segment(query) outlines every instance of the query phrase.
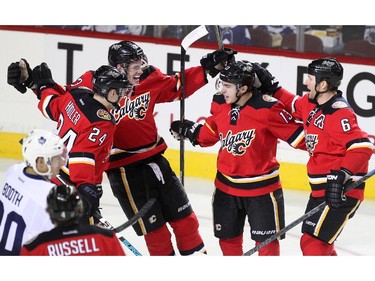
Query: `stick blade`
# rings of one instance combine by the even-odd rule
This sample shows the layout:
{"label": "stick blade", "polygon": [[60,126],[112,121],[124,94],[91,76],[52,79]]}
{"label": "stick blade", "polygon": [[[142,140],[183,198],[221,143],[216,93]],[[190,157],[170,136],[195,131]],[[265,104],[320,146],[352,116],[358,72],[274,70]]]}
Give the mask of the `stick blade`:
{"label": "stick blade", "polygon": [[134,224],[148,212],[156,201],[156,199],[155,198],[151,198],[146,203],[137,213],[126,222],[123,224],[115,228],[114,229],[116,233],[118,233],[122,231],[128,227],[133,225]]}
{"label": "stick blade", "polygon": [[190,33],[186,35],[184,39],[182,40],[181,45],[184,49],[185,50],[187,50],[190,46],[193,43],[204,36],[208,34],[208,32],[205,26],[206,25],[200,25],[200,26],[191,31]]}

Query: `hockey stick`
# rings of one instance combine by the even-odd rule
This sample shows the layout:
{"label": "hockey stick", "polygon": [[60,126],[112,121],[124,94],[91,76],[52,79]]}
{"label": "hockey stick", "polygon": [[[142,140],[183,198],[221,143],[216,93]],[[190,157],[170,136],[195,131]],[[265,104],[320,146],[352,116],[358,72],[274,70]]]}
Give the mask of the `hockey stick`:
{"label": "hockey stick", "polygon": [[224,46],[221,38],[221,34],[220,29],[218,25],[215,25],[215,32],[218,45],[218,46],[220,50],[224,50]]}
{"label": "hockey stick", "polygon": [[[245,256],[249,256],[253,254],[268,244],[287,232],[288,231],[306,219],[310,217],[316,213],[322,210],[327,206],[326,202],[322,203],[291,223],[287,226],[264,241],[250,250],[243,254]],[[345,192],[345,193],[352,189],[357,187],[375,174],[375,169],[374,169],[368,173],[364,176],[355,182],[352,183],[346,187]]]}
{"label": "hockey stick", "polygon": [[118,233],[130,226],[134,224],[141,218],[149,211],[156,201],[156,198],[150,198],[145,204],[137,213],[126,222],[123,224],[115,228],[116,233]]}
{"label": "hockey stick", "polygon": [[[142,254],[126,239],[122,236],[120,234],[116,233],[116,235],[121,242],[136,256],[142,256]],[[115,229],[108,221],[103,218],[99,212],[98,212],[93,215],[107,228],[113,230]]]}
{"label": "hockey stick", "polygon": [[[181,83],[182,85],[180,103],[180,120],[182,123],[185,118],[185,58],[187,49],[195,42],[209,33],[204,25],[200,25],[200,26],[196,28],[184,37],[181,43],[181,71],[180,69],[181,77]],[[180,138],[180,180],[182,185],[184,186],[184,138]]]}
{"label": "hockey stick", "polygon": [[127,247],[137,256],[141,256],[141,253],[132,246],[131,243],[122,236],[118,234],[120,232],[125,229],[134,224],[147,213],[156,201],[156,199],[155,198],[151,198],[137,213],[126,222],[123,224],[115,228],[106,220],[105,220],[98,211],[94,215],[103,225],[110,229],[115,230],[117,236],[122,243]]}

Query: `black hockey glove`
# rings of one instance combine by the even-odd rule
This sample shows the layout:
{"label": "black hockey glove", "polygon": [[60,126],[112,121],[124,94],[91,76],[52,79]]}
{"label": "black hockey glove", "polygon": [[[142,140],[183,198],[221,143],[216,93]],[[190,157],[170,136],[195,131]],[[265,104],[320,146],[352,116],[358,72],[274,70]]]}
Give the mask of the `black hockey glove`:
{"label": "black hockey glove", "polygon": [[93,215],[99,208],[100,198],[101,198],[103,194],[102,187],[101,185],[87,184],[83,184],[78,187],[78,191],[82,198],[84,209],[85,214],[89,217]]}
{"label": "black hockey glove", "polygon": [[[253,68],[260,83],[259,89],[262,93],[266,93],[272,96],[276,91],[277,89],[281,88],[281,85],[280,85],[278,80],[266,69],[262,67],[259,63],[253,63]],[[253,85],[257,86],[257,82]]]}
{"label": "black hockey glove", "polygon": [[52,75],[51,71],[46,63],[42,63],[42,64],[37,66],[33,69],[32,74],[33,79],[36,86],[36,90],[38,99],[40,99],[41,92],[43,89],[50,88],[54,88],[55,84],[54,80],[52,79]]}
{"label": "black hockey glove", "polygon": [[23,94],[27,91],[27,88],[32,88],[33,84],[34,86],[32,75],[32,71],[30,67],[28,62],[24,59],[22,59],[18,62],[14,62],[12,63],[8,66],[7,77],[7,83],[12,86],[18,91]]}
{"label": "black hockey glove", "polygon": [[229,48],[225,48],[224,50],[217,50],[202,57],[200,61],[201,66],[206,70],[208,71],[209,75],[213,78],[229,63],[230,63],[235,60],[235,56],[233,55],[237,54],[237,51],[233,49]]}
{"label": "black hockey glove", "polygon": [[200,130],[202,126],[201,124],[192,122],[193,121],[185,120],[183,122],[179,121],[173,121],[171,124],[170,131],[172,135],[175,139],[180,140],[181,136],[189,139],[194,146],[199,143],[196,140],[199,134]]}
{"label": "black hockey glove", "polygon": [[332,208],[339,208],[346,200],[345,191],[345,187],[353,181],[350,178],[351,173],[345,170],[331,170],[331,174],[327,175],[327,185],[326,194],[325,196],[327,205]]}

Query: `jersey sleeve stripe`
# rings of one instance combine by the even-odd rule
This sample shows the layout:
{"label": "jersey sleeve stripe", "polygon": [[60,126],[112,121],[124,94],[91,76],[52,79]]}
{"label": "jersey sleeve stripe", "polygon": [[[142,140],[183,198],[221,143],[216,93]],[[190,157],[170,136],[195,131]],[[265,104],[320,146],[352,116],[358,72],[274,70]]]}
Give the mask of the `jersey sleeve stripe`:
{"label": "jersey sleeve stripe", "polygon": [[49,96],[48,96],[43,100],[42,105],[42,113],[47,119],[54,120],[52,115],[51,115],[49,110],[47,109],[49,109],[49,105],[51,101],[51,100],[54,96],[55,95],[51,95]]}
{"label": "jersey sleeve stripe", "polygon": [[357,139],[352,141],[347,144],[347,151],[354,149],[363,148],[368,148],[372,150],[374,149],[374,146],[368,138],[360,138],[362,139]]}

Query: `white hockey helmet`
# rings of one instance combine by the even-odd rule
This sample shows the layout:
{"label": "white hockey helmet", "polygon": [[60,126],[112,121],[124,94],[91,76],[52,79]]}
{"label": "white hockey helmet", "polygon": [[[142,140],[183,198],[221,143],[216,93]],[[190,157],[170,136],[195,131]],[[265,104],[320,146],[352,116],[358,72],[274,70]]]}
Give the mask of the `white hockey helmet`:
{"label": "white hockey helmet", "polygon": [[[26,165],[32,167],[37,174],[44,176],[51,176],[51,160],[53,156],[60,156],[67,160],[67,151],[62,139],[58,136],[46,130],[37,129],[30,132],[22,141],[22,152]],[[44,173],[40,172],[36,167],[36,160],[40,157],[44,158],[45,163],[48,165],[48,171]]]}

